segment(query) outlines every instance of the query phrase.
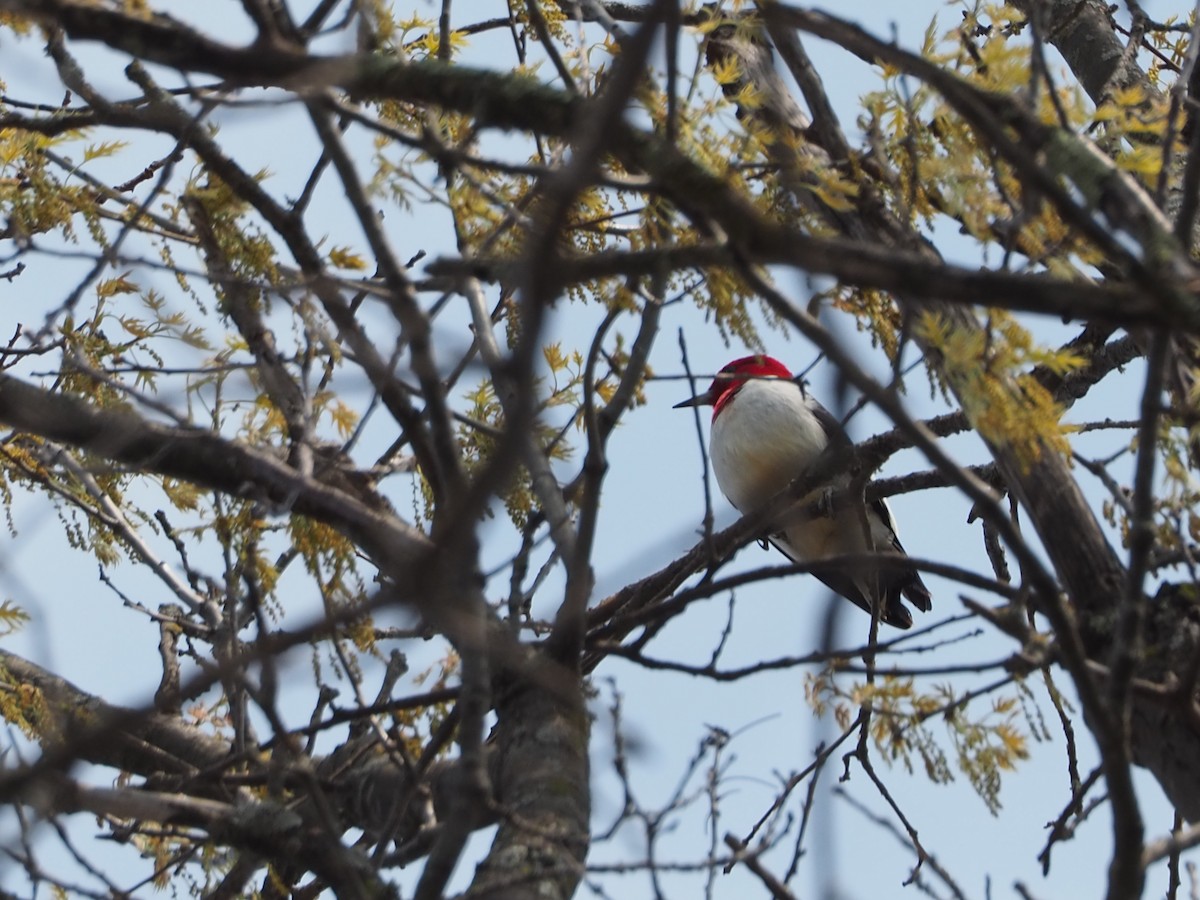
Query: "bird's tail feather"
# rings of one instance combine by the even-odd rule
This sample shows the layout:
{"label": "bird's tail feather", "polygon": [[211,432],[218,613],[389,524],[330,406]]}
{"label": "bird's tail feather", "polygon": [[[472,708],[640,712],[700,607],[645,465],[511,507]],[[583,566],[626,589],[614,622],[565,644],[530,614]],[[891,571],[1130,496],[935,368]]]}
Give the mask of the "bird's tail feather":
{"label": "bird's tail feather", "polygon": [[[902,629],[912,628],[913,615],[901,600],[903,596],[916,608],[926,613],[932,609],[932,596],[914,568],[867,567],[853,573],[831,568],[814,568],[813,573],[819,580],[836,593],[848,599],[868,614],[874,612],[872,598],[882,596],[880,619],[885,624]],[[795,562],[799,556],[792,551],[783,535],[777,534],[767,539],[786,556]],[[899,552],[903,555],[903,550],[896,541]]]}

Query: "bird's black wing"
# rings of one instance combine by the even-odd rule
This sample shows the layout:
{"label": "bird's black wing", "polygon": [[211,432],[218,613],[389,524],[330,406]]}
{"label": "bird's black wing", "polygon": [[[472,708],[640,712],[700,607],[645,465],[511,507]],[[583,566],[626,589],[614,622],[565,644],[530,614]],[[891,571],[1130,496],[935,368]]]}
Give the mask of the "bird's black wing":
{"label": "bird's black wing", "polygon": [[[815,569],[811,573],[828,588],[853,603],[868,614],[872,614],[872,603],[862,592],[852,578],[832,567]],[[909,629],[913,623],[912,615],[899,599],[900,591],[893,592],[889,589],[886,594],[886,601],[880,617],[883,623],[902,629]],[[769,542],[788,559],[795,563],[802,564],[815,562],[798,560],[789,553],[783,544],[783,535],[778,534],[768,537]]]}
{"label": "bird's black wing", "polygon": [[852,443],[841,422],[836,416],[808,393],[806,383],[800,379],[795,380],[800,388],[805,400],[806,405],[821,426],[828,439],[831,446],[840,447],[850,447]]}
{"label": "bird's black wing", "polygon": [[[906,567],[885,572],[886,581],[881,619],[885,623],[904,630],[913,625],[912,614],[902,602],[902,596],[923,612],[931,609],[931,596],[915,568]],[[840,420],[817,400],[808,394],[806,384],[800,377],[796,381],[804,396],[806,405],[821,426],[834,450],[851,447],[852,443]],[[872,601],[865,596],[851,577],[833,570],[812,573],[824,584],[868,613],[872,613]],[[872,502],[871,509],[881,518],[891,536],[892,548],[877,548],[885,551],[890,549],[902,556],[906,555],[899,541],[894,520],[886,503],[880,499]],[[798,563],[783,546],[782,535],[774,535],[768,540],[788,559]]]}

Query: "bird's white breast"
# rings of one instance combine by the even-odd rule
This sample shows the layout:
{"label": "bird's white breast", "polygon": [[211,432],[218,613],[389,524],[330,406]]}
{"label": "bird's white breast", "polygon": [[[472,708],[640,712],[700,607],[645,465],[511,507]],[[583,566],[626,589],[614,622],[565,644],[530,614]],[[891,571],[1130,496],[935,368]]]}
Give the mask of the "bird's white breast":
{"label": "bird's white breast", "polygon": [[828,439],[821,424],[810,409],[799,385],[787,380],[754,380],[746,383],[720,410],[711,427],[711,457],[719,487],[732,504],[742,512],[747,512],[763,504],[803,472],[827,446]]}

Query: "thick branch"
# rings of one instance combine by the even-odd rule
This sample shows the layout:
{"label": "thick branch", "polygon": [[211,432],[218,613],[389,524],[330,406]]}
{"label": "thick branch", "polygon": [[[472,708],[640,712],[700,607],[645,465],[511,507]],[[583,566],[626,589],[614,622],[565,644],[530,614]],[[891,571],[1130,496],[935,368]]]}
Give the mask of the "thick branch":
{"label": "thick branch", "polygon": [[394,516],[383,515],[344,493],[300,474],[279,459],[253,448],[204,431],[170,427],[148,422],[131,411],[94,406],[76,398],[44,390],[7,375],[0,375],[0,424],[72,446],[143,472],[178,478],[235,496],[258,500],[280,510],[293,510],[340,529],[361,545],[387,572],[405,572],[432,548],[426,537]]}

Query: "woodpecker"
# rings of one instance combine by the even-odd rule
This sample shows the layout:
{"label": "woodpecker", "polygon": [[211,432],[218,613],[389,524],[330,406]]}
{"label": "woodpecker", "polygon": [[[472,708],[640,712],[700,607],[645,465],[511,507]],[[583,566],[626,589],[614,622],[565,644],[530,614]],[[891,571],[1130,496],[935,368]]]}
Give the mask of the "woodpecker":
{"label": "woodpecker", "polygon": [[[847,451],[853,446],[837,418],[807,393],[805,386],[780,361],[765,355],[740,358],[721,368],[708,390],[674,407],[713,406],[710,455],[719,487],[728,500],[742,513],[754,512],[803,474],[827,448]],[[839,508],[830,516],[805,516],[802,511],[820,498],[820,489],[799,500],[792,515],[774,523],[768,540],[794,563],[810,562],[844,554],[884,553],[905,556],[889,506],[882,499],[871,502],[866,509]],[[866,563],[814,573],[825,585],[869,613],[878,607],[881,621],[904,630],[912,626],[912,616],[901,600],[902,596],[921,612],[931,610],[931,595],[913,566],[873,567]]]}

